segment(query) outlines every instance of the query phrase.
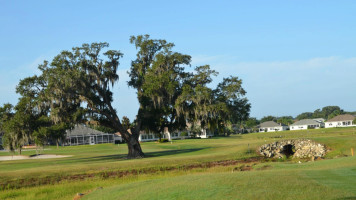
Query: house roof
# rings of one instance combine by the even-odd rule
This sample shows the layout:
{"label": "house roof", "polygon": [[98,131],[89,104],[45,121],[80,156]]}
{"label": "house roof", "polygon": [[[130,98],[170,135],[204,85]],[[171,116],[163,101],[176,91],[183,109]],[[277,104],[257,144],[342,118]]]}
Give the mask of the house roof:
{"label": "house roof", "polygon": [[267,127],[265,128],[272,127],[276,127],[285,126],[287,125],[280,123],[282,124],[279,124],[273,121],[267,121],[260,124],[261,129],[262,128]]}
{"label": "house roof", "polygon": [[325,119],[323,118],[314,118],[313,120],[320,122],[325,122]]}
{"label": "house roof", "polygon": [[304,119],[299,121],[298,121],[292,124],[291,126],[302,125],[317,125],[322,124],[314,119]]}
{"label": "house roof", "polygon": [[67,135],[67,136],[82,135],[106,135],[109,133],[106,133],[93,129],[81,124],[77,125],[75,125],[75,126],[72,130],[68,130],[66,131]]}
{"label": "house roof", "polygon": [[354,120],[356,118],[352,115],[348,114],[343,114],[345,115],[339,115],[327,121],[327,122],[331,122],[344,121]]}

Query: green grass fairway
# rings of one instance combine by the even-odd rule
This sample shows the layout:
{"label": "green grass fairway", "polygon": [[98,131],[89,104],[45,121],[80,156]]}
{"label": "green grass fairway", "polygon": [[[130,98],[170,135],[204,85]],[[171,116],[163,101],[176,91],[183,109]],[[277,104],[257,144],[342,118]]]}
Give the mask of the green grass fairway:
{"label": "green grass fairway", "polygon": [[[78,193],[85,193],[84,199],[356,199],[356,156],[351,157],[350,147],[356,149],[356,128],[335,128],[314,130],[277,132],[273,133],[258,133],[208,139],[200,139],[178,140],[162,144],[151,142],[142,143],[142,147],[147,157],[143,159],[133,160],[124,159],[128,149],[124,144],[119,146],[111,144],[78,146],[74,147],[47,147],[44,154],[73,155],[71,157],[51,159],[31,160],[0,161],[0,183],[6,189],[0,190],[0,199],[71,199]],[[299,163],[295,161],[252,163],[210,167],[199,167],[185,170],[184,166],[204,164],[208,162],[226,160],[241,160],[246,158],[258,156],[255,151],[258,146],[262,144],[290,138],[308,138],[327,145],[330,149],[325,160]],[[112,172],[127,172],[128,176],[112,177],[105,177]],[[241,167],[241,165],[249,165],[253,169],[249,171],[237,171],[232,169]],[[36,151],[25,151],[24,155],[31,155]],[[0,152],[0,156],[11,155],[7,152]],[[175,170],[164,170],[169,168]],[[18,189],[8,189],[14,187]]]}
{"label": "green grass fairway", "polygon": [[356,198],[356,157],[348,157],[311,163],[297,164],[273,163],[270,169],[266,170],[256,170],[245,172],[209,172],[171,177],[158,178],[151,180],[139,181],[126,184],[121,184],[103,189],[97,190],[85,196],[85,199],[90,199],[94,200],[103,199],[339,199],[343,198],[350,199]]}

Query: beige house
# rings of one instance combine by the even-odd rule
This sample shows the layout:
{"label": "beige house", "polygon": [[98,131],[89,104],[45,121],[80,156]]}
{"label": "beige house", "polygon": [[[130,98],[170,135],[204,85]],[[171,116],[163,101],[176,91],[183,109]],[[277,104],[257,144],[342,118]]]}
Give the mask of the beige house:
{"label": "beige house", "polygon": [[325,122],[325,128],[340,127],[345,127],[356,126],[356,124],[353,123],[353,120],[356,118],[352,115],[348,114],[343,114],[345,115],[339,115]]}
{"label": "beige house", "polygon": [[288,130],[288,126],[282,123],[277,123],[273,121],[268,121],[261,123],[259,126],[259,132],[268,132],[283,131]]}
{"label": "beige house", "polygon": [[290,125],[290,130],[303,130],[313,128],[313,129],[317,129],[323,127],[324,127],[324,123],[321,122],[314,119],[304,119],[299,121],[298,121]]}

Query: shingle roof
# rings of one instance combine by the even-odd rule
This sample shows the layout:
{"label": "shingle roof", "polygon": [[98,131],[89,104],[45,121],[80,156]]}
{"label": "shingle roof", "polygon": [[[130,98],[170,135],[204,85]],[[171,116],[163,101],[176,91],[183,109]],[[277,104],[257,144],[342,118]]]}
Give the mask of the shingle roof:
{"label": "shingle roof", "polygon": [[316,118],[312,119],[318,122],[325,122],[325,119],[323,118]]}
{"label": "shingle roof", "polygon": [[311,119],[304,119],[299,121],[298,121],[292,124],[291,126],[302,125],[318,125],[322,123],[315,121],[317,120]]}
{"label": "shingle roof", "polygon": [[345,115],[339,115],[327,121],[327,122],[331,122],[344,121],[354,120],[356,118],[352,115],[348,114],[343,114]]}
{"label": "shingle roof", "polygon": [[260,124],[260,126],[261,128],[266,127],[266,128],[270,127],[274,127],[287,126],[283,124],[281,124],[281,125],[273,121],[266,121],[268,122],[264,122]]}
{"label": "shingle roof", "polygon": [[103,135],[104,133],[104,135],[108,134],[100,131],[98,131],[96,130],[85,126],[83,125],[75,125],[75,126],[72,130],[68,130],[66,131],[67,135],[73,135],[71,136],[76,135]]}

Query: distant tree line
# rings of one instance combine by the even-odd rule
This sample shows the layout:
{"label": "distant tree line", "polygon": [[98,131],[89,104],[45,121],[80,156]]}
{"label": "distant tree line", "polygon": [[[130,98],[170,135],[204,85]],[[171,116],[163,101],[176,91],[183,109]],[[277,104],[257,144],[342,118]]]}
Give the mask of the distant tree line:
{"label": "distant tree line", "polygon": [[346,112],[338,106],[327,106],[320,109],[318,109],[313,112],[305,112],[300,114],[295,118],[298,120],[314,118],[323,118],[327,120],[332,118],[338,115],[349,113],[353,113],[351,112]]}

